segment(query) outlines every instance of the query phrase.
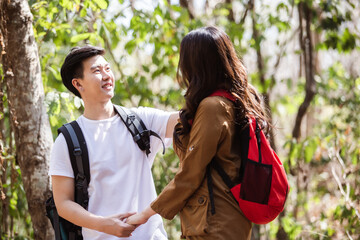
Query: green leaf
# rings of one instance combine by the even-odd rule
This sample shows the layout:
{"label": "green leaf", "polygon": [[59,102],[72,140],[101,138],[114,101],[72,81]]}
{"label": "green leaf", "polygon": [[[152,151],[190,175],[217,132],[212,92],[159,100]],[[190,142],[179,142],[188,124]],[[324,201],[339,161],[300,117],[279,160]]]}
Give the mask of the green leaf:
{"label": "green leaf", "polygon": [[305,147],[304,150],[304,154],[305,162],[308,163],[312,160],[317,148],[318,144],[316,140],[314,139],[310,139],[304,143]]}
{"label": "green leaf", "polygon": [[84,18],[87,14],[87,12],[86,8],[82,8],[80,12],[80,17]]}
{"label": "green leaf", "polygon": [[57,72],[53,67],[54,66],[48,66],[48,69],[53,75],[57,80],[61,81],[61,76],[58,70]]}
{"label": "green leaf", "polygon": [[60,0],[59,3],[61,6],[68,10],[71,10],[72,9],[74,5],[73,4],[70,0]]}
{"label": "green leaf", "polygon": [[142,65],[142,66],[144,70],[144,71],[148,73],[150,70],[148,66],[144,65]]}
{"label": "green leaf", "polygon": [[137,40],[135,39],[134,39],[130,40],[130,41],[126,43],[125,48],[128,52],[130,54],[132,53],[137,45]]}
{"label": "green leaf", "polygon": [[99,8],[103,9],[107,9],[108,5],[108,2],[104,0],[94,0],[94,1],[99,7]]}
{"label": "green leaf", "polygon": [[72,37],[71,36],[70,42],[72,43],[76,43],[80,41],[84,40],[90,37],[90,34],[88,33],[84,33],[76,35]]}
{"label": "green leaf", "polygon": [[45,1],[38,1],[40,2],[36,2],[32,5],[31,6],[32,9],[36,10],[41,8],[49,2]]}
{"label": "green leaf", "polygon": [[58,117],[55,115],[50,115],[49,118],[50,123],[53,127],[54,126],[58,125]]}
{"label": "green leaf", "polygon": [[301,147],[301,144],[298,144],[294,138],[292,141],[291,139],[290,145],[290,149],[289,156],[290,166],[292,166],[292,167],[296,165],[296,159],[299,158],[300,151]]}

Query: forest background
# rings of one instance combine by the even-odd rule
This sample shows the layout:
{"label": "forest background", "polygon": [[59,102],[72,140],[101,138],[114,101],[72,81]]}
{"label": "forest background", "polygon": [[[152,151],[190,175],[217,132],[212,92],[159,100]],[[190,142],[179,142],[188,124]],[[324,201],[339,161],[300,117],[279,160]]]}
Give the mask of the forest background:
{"label": "forest background", "polygon": [[[71,48],[77,45],[92,44],[106,49],[106,59],[110,61],[117,80],[113,103],[130,107],[142,105],[168,110],[180,110],[184,103],[184,91],[176,84],[176,73],[181,39],[192,29],[209,25],[217,25],[226,31],[247,67],[250,81],[264,97],[264,101],[275,128],[269,139],[281,158],[287,172],[291,188],[284,212],[272,223],[254,227],[252,239],[360,239],[360,50],[360,2],[356,0],[182,0],[127,1],[123,0],[61,0],[57,1],[23,0],[0,0],[0,162],[1,196],[0,227],[1,239],[53,239],[53,232],[44,211],[44,203],[50,192],[50,183],[47,175],[50,151],[58,127],[78,117],[83,107],[81,100],[68,92],[62,84],[59,71],[64,58]],[[178,160],[171,148],[163,155],[158,155],[153,167],[153,174],[158,194],[173,177],[178,165]],[[179,217],[171,221],[164,220],[170,239],[179,239],[180,233]]]}

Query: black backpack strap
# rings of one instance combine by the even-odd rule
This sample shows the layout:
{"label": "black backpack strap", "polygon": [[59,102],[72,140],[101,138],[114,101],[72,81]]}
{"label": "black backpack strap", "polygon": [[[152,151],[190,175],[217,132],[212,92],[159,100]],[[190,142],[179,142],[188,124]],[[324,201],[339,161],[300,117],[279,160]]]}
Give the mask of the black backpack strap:
{"label": "black backpack strap", "polygon": [[213,192],[212,178],[211,173],[211,163],[207,166],[206,171],[206,173],[208,189],[210,201],[211,210],[211,214],[214,215],[215,213],[215,206]]}
{"label": "black backpack strap", "polygon": [[250,127],[248,122],[247,125],[247,126],[241,130],[241,132],[237,134],[239,134],[240,146],[240,150],[241,164],[239,172],[239,181],[242,182],[244,174],[244,173],[248,159],[249,148],[250,136]]}
{"label": "black backpack strap", "polygon": [[163,155],[165,152],[165,145],[163,141],[159,135],[155,132],[151,130],[148,130],[140,117],[134,112],[129,109],[122,107],[114,105],[114,109],[119,115],[123,122],[130,132],[134,140],[138,145],[141,150],[145,151],[148,156],[151,153],[150,148],[150,136],[154,136],[160,139],[162,143],[163,147]]}
{"label": "black backpack strap", "polygon": [[87,210],[88,202],[88,192],[87,190],[90,179],[89,160],[85,139],[80,128],[80,127],[76,121],[65,124],[57,130],[63,134],[67,143],[71,162],[74,173],[75,181],[75,202],[79,203],[83,207]]}
{"label": "black backpack strap", "polygon": [[255,120],[256,128],[255,133],[257,140],[258,149],[259,163],[263,162],[262,161],[261,146],[261,138],[260,134],[261,130],[257,122],[257,120]]}
{"label": "black backpack strap", "polygon": [[76,233],[74,232],[70,232],[69,235],[69,239],[67,240],[76,240]]}
{"label": "black backpack strap", "polygon": [[61,240],[60,225],[60,216],[59,216],[57,211],[55,207],[54,199],[52,197],[50,200],[51,208],[54,210],[52,211],[53,217],[53,224],[55,235],[55,240]]}
{"label": "black backpack strap", "polygon": [[212,166],[218,173],[221,177],[224,182],[228,187],[230,189],[234,187],[235,185],[228,175],[215,159],[213,159],[211,164]]}
{"label": "black backpack strap", "polygon": [[[235,186],[235,184],[224,170],[218,163],[214,157],[207,167],[206,172],[208,187],[210,202],[211,208],[211,212],[214,216],[215,212],[215,208],[212,183],[211,168],[214,168],[218,173],[226,185],[231,189]],[[239,181],[242,182],[245,168],[247,163],[248,157],[250,137],[250,126],[248,125],[241,131],[239,135],[241,143],[240,145],[241,149],[241,164],[239,172]],[[260,129],[256,121],[256,132],[255,130],[258,145],[259,157],[259,162],[261,162],[261,152],[260,145],[261,147],[260,133]]]}
{"label": "black backpack strap", "polygon": [[228,175],[224,170],[218,163],[214,158],[208,165],[206,171],[207,181],[209,194],[211,210],[212,215],[216,214],[215,213],[215,206],[214,202],[213,189],[211,172],[211,168],[214,168],[218,173],[221,177],[222,179],[228,187],[230,189],[234,187],[235,185]]}
{"label": "black backpack strap", "polygon": [[161,137],[155,132],[151,130],[149,130],[150,132],[150,136],[158,137],[157,138],[161,141],[163,146],[163,150],[162,154],[165,154],[165,145]]}

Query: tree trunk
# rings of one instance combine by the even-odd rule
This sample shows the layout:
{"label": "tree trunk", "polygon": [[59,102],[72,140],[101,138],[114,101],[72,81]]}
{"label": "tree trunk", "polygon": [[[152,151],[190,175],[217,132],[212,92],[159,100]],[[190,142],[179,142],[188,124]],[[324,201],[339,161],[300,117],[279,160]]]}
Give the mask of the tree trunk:
{"label": "tree trunk", "polygon": [[4,42],[4,48],[2,54],[2,59],[5,81],[7,85],[7,93],[10,112],[11,123],[15,134],[16,154],[16,158],[21,170],[22,179],[27,198],[29,212],[31,216],[34,230],[34,238],[40,240],[54,238],[50,223],[45,215],[45,207],[44,203],[50,192],[48,172],[48,160],[50,156],[50,151],[52,143],[52,138],[50,126],[44,103],[44,91],[42,83],[40,65],[37,47],[33,33],[32,24],[32,16],[29,7],[28,2],[24,0],[0,0],[0,27]]}
{"label": "tree trunk", "polygon": [[299,38],[304,64],[306,84],[305,87],[305,98],[303,102],[300,106],[296,118],[296,120],[292,135],[297,140],[299,140],[301,135],[301,124],[304,117],[309,107],[311,102],[316,94],[316,83],[314,77],[315,73],[314,54],[311,28],[312,13],[309,7],[307,2],[300,2],[298,5],[299,18],[300,30]]}

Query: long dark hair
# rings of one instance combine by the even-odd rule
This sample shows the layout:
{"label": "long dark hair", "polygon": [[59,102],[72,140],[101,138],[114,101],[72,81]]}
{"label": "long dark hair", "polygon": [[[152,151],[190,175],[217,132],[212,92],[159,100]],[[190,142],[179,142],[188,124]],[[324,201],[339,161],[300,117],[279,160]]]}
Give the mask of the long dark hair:
{"label": "long dark hair", "polygon": [[205,27],[189,32],[183,39],[180,46],[180,56],[177,73],[177,79],[180,85],[187,89],[185,95],[186,105],[180,110],[180,118],[181,124],[176,125],[174,133],[175,145],[183,150],[183,147],[179,139],[180,135],[187,135],[191,129],[191,125],[188,121],[194,118],[198,107],[201,101],[218,89],[224,89],[231,93],[236,99],[236,117],[235,121],[238,123],[243,122],[251,116],[255,117],[263,128],[267,131],[269,127],[267,116],[261,104],[261,99],[256,90],[248,81],[246,70],[242,62],[237,56],[236,52],[230,39],[225,32],[216,27]]}

